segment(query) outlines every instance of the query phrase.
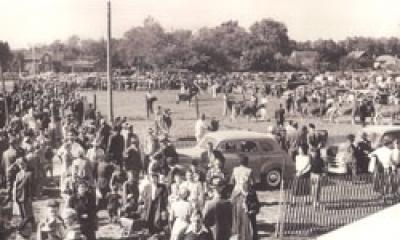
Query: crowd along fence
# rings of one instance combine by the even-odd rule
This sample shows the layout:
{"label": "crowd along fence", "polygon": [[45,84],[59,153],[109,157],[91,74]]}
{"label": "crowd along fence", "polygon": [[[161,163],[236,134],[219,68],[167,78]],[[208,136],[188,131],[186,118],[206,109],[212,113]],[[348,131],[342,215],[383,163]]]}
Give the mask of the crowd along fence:
{"label": "crowd along fence", "polygon": [[296,178],[286,181],[284,189],[282,193],[279,219],[277,223],[276,234],[279,239],[305,238],[312,238],[328,232],[377,212],[389,206],[400,202],[399,185],[400,187],[400,176],[396,173],[389,174],[366,174],[355,176],[348,175],[342,176],[333,176],[323,175],[319,179],[311,178]]}

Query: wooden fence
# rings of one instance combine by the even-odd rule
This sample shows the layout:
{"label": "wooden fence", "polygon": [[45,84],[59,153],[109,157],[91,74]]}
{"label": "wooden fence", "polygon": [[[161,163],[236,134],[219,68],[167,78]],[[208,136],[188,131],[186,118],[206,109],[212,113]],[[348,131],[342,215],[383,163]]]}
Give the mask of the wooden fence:
{"label": "wooden fence", "polygon": [[317,198],[316,183],[313,188],[310,179],[295,179],[287,181],[285,185],[287,186],[283,193],[281,203],[280,216],[277,226],[276,233],[278,238],[309,237],[314,237],[348,224],[381,210],[393,204],[398,203],[400,199],[398,189],[400,177],[396,173],[388,175],[375,175],[369,174],[357,176],[322,176],[319,180],[320,191],[319,194],[319,201],[316,201]]}

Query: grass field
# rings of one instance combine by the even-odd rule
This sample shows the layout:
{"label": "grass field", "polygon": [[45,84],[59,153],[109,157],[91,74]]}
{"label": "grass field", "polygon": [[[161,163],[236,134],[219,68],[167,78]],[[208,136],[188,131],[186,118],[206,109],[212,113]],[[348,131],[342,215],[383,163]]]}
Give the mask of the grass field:
{"label": "grass field", "polygon": [[[279,100],[275,98],[271,98],[267,107],[268,116],[267,121],[249,121],[245,118],[240,117],[233,122],[228,118],[222,116],[223,107],[222,98],[213,99],[207,93],[199,96],[199,108],[201,113],[205,113],[208,118],[215,117],[220,121],[221,128],[226,129],[244,129],[262,132],[266,132],[269,126],[274,124],[273,114],[279,105]],[[145,92],[122,91],[118,92],[114,92],[114,116],[126,116],[133,123],[135,131],[143,137],[148,127],[153,127],[153,116],[147,121],[144,102],[145,96]],[[171,133],[173,137],[193,136],[196,117],[196,111],[194,106],[189,106],[185,103],[176,104],[175,97],[178,91],[155,91],[158,99],[154,107],[159,105],[172,110],[173,123]],[[275,223],[279,214],[279,209],[278,205],[279,199],[279,191],[258,191],[260,200],[262,204],[261,212],[258,216],[258,222],[260,231],[261,239],[268,239],[273,238]],[[331,144],[337,143],[343,141],[346,135],[350,133],[355,133],[361,128],[358,126],[351,126],[349,117],[339,119],[340,123],[336,124],[329,123],[318,118],[304,118],[289,115],[288,118],[296,121],[301,125],[313,123],[320,129],[325,129],[329,131],[329,140]],[[107,99],[106,92],[96,92],[90,91],[80,93],[86,96],[91,103],[96,93],[97,107],[103,114],[107,113]],[[104,232],[111,233],[108,230]]]}
{"label": "grass field", "polygon": [[[271,98],[267,107],[270,121],[252,121],[240,117],[232,123],[229,118],[224,119],[222,115],[222,98],[212,99],[210,95],[204,94],[199,97],[199,104],[200,112],[205,114],[209,117],[215,117],[220,121],[221,129],[244,129],[262,132],[266,132],[269,126],[273,125],[273,114],[279,103],[279,99]],[[134,129],[138,135],[143,137],[148,127],[154,127],[153,115],[149,120],[146,117],[144,101],[145,97],[145,92],[121,91],[114,91],[114,116],[126,116],[129,120],[134,125]],[[158,98],[155,107],[160,105],[164,108],[170,108],[173,113],[172,117],[173,121],[171,132],[172,137],[193,136],[196,117],[195,106],[189,106],[185,103],[176,104],[175,99],[177,91],[155,91]],[[279,204],[280,196],[279,191],[259,191],[258,195],[262,205],[261,211],[257,218],[259,228],[259,232],[261,239],[273,239],[275,226],[279,213]],[[347,118],[340,119],[340,124],[330,124],[318,118],[308,118],[306,119],[289,115],[288,118],[297,121],[301,125],[313,122],[320,129],[325,129],[329,131],[330,143],[336,143],[344,140],[346,134],[358,132],[359,127],[350,125],[350,120]],[[119,227],[111,225],[107,225],[105,222],[106,217],[105,213],[100,213],[100,227],[97,233],[99,239],[118,239],[118,235],[120,231]],[[81,95],[87,96],[89,102],[93,102],[93,97],[96,93],[97,105],[97,109],[104,114],[107,112],[107,103],[106,92],[82,91]],[[43,215],[43,207],[45,199],[34,203],[35,212],[38,219]],[[54,189],[50,191],[50,196],[56,196],[57,194]]]}

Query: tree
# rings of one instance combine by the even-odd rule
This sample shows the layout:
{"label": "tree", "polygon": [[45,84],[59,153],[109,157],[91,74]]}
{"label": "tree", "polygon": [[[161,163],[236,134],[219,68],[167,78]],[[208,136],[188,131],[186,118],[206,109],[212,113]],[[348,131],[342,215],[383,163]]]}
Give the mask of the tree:
{"label": "tree", "polygon": [[270,49],[275,52],[279,52],[285,55],[290,53],[291,51],[290,47],[290,43],[288,35],[288,31],[286,25],[280,22],[270,19],[264,19],[253,24],[250,28],[250,33],[252,37],[252,43],[253,47],[262,46],[266,46]]}
{"label": "tree", "polygon": [[13,57],[13,56],[8,43],[0,41],[0,67],[2,71],[6,71],[8,68],[10,64]]}

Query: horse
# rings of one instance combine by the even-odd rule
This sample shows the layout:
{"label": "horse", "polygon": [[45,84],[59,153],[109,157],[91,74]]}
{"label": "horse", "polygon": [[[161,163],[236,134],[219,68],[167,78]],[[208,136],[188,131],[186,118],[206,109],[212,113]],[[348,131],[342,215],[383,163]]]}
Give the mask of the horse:
{"label": "horse", "polygon": [[191,87],[188,93],[180,93],[176,95],[176,104],[178,104],[182,101],[184,101],[188,102],[188,105],[190,105],[193,97],[195,96],[199,93],[199,89],[196,87]]}

